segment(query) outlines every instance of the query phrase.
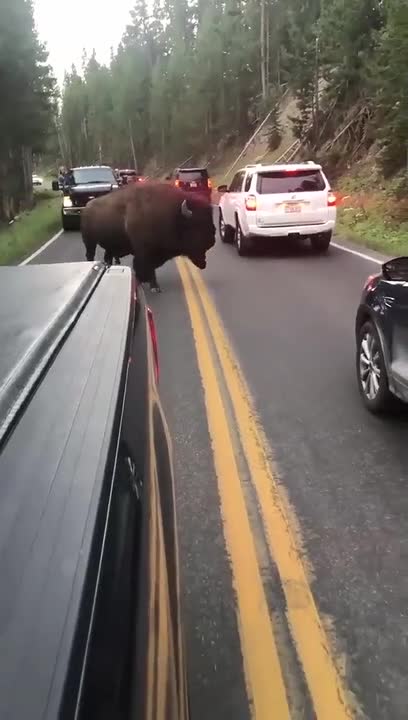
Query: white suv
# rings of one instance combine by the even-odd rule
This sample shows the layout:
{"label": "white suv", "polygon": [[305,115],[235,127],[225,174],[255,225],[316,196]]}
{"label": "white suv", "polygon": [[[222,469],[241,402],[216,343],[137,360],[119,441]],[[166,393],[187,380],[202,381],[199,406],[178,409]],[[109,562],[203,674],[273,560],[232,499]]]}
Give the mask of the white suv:
{"label": "white suv", "polygon": [[336,197],[332,191],[320,165],[310,162],[300,164],[274,165],[252,165],[238,171],[234,177],[229,188],[225,185],[217,188],[222,195],[219,204],[219,215],[220,233],[222,241],[227,243],[235,241],[238,253],[243,256],[250,250],[257,238],[309,238],[313,249],[317,252],[323,252],[328,249],[336,221]]}

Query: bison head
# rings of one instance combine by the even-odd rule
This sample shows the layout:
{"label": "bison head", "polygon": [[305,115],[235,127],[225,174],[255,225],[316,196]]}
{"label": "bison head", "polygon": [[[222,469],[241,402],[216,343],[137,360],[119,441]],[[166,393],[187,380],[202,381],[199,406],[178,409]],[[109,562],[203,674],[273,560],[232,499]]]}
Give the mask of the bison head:
{"label": "bison head", "polygon": [[200,198],[184,199],[181,205],[181,213],[182,223],[181,232],[182,254],[186,255],[199,269],[205,269],[206,265],[206,252],[215,245],[215,238],[216,232],[213,220],[213,212],[211,204]]}

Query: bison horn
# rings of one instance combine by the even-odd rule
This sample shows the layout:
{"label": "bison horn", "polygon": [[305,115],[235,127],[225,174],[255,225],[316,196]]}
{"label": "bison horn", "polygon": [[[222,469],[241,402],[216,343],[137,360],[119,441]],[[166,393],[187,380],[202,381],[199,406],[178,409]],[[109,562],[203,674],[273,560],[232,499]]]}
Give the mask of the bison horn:
{"label": "bison horn", "polygon": [[191,218],[193,214],[191,210],[188,208],[187,201],[185,200],[183,200],[181,207],[181,212],[184,217],[189,219]]}

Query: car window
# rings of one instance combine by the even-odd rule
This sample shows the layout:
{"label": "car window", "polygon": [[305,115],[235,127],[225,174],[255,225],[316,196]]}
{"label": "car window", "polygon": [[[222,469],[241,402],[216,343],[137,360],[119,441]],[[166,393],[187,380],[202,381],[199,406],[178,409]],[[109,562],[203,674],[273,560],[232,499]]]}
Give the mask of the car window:
{"label": "car window", "polygon": [[96,168],[87,168],[75,169],[73,172],[74,182],[79,185],[81,184],[104,183],[116,183],[116,180],[112,170],[109,168]]}
{"label": "car window", "polygon": [[248,192],[250,188],[253,175],[252,174],[248,174],[247,178],[246,176],[245,186],[244,188],[245,192]]}
{"label": "car window", "polygon": [[187,182],[200,180],[208,178],[208,172],[205,170],[189,170],[187,171],[179,171],[178,175],[180,179]]}
{"label": "car window", "polygon": [[263,173],[258,175],[257,188],[258,193],[263,194],[273,194],[301,192],[312,192],[323,191],[326,187],[324,179],[320,170],[301,170],[283,171],[272,171]]}
{"label": "car window", "polygon": [[238,192],[241,190],[243,178],[245,173],[245,171],[239,171],[234,177],[231,184],[230,189],[230,191],[234,192]]}

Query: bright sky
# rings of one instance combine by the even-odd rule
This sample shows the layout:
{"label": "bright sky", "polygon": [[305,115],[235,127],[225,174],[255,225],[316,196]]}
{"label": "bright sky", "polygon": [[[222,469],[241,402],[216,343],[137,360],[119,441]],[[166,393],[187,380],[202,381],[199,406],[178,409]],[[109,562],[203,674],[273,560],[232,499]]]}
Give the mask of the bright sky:
{"label": "bright sky", "polygon": [[65,69],[69,69],[73,63],[80,67],[83,47],[90,55],[94,47],[99,62],[108,62],[110,55],[110,46],[117,48],[129,19],[129,14],[134,4],[134,0],[69,0],[65,2],[61,0],[34,0],[36,26],[41,40],[46,43],[49,54],[49,60],[54,69],[58,81],[62,83]]}

